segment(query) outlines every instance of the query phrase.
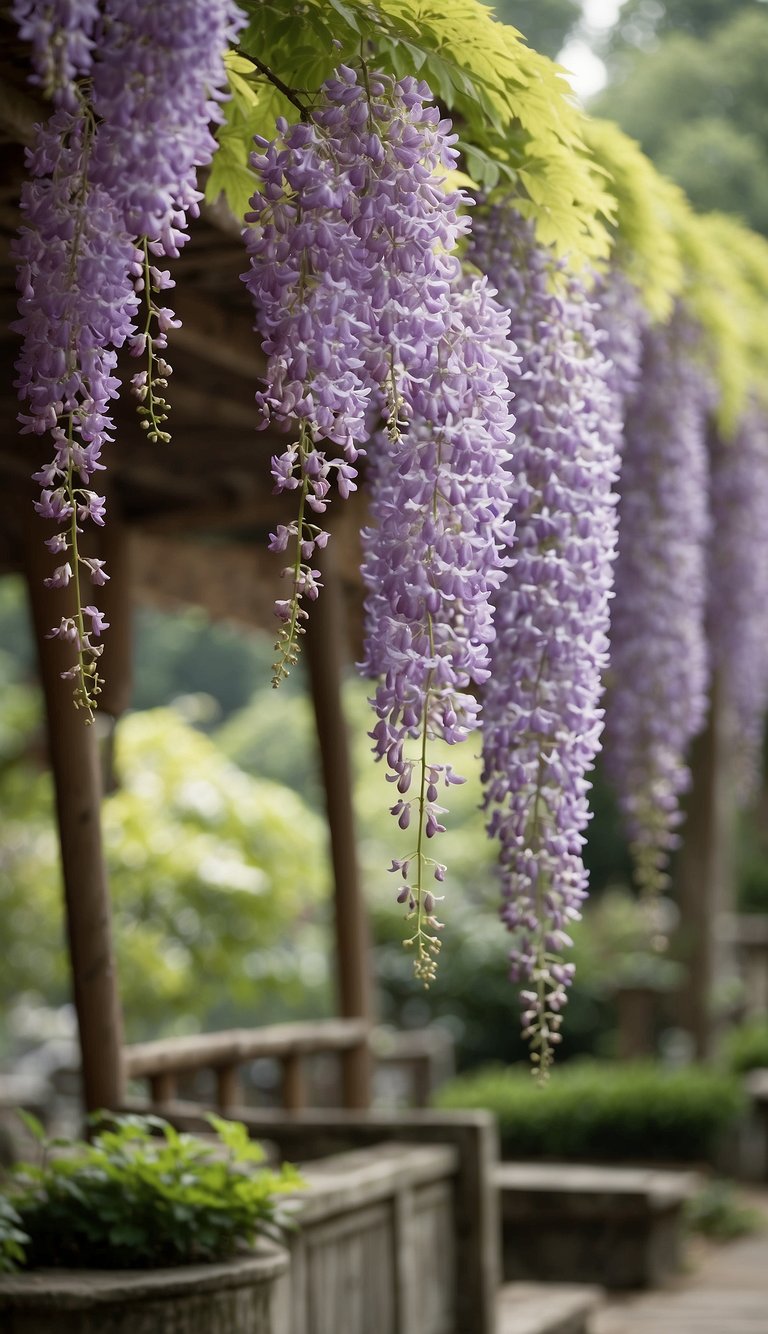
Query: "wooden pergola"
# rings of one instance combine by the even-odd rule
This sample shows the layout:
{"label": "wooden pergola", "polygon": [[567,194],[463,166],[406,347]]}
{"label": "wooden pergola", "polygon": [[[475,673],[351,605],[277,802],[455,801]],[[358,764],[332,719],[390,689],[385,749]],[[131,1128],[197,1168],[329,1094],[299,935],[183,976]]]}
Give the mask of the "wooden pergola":
{"label": "wooden pergola", "polygon": [[[172,335],[172,445],[149,445],[126,394],[117,411],[117,441],[107,450],[109,523],[97,538],[112,579],[98,594],[112,627],[104,640],[102,713],[117,719],[131,700],[130,612],[134,600],[199,604],[216,614],[273,630],[272,600],[281,594],[279,557],[267,553],[268,532],[294,515],[290,496],[273,496],[268,460],[280,443],[272,434],[255,430],[254,394],[265,366],[255,336],[248,295],[239,277],[247,263],[238,225],[222,206],[205,207],[172,271],[178,283],[172,301],[183,323]],[[67,609],[67,592],[42,588],[51,563],[43,544],[45,526],[31,511],[36,489],[28,477],[49,457],[48,441],[19,434],[13,382],[18,340],[9,327],[16,315],[15,273],[9,247],[20,222],[18,199],[24,173],[24,148],[47,111],[28,90],[25,56],[7,20],[0,20],[6,58],[0,66],[0,154],[3,170],[0,194],[0,299],[4,374],[0,402],[4,427],[0,444],[0,572],[25,572],[36,631],[56,792],[75,1000],[81,1034],[85,1096],[89,1107],[120,1104],[123,1086],[121,1019],[111,940],[109,897],[100,838],[101,781],[95,734],[72,709],[70,684],[60,680],[61,646],[44,634]],[[358,538],[364,503],[359,493],[328,511],[333,539],[324,555],[324,592],[313,609],[304,646],[308,661],[325,785],[333,862],[339,1015],[344,1019],[371,1022],[371,1001],[366,922],[357,869],[349,766],[340,688],[350,638],[357,648],[361,602]],[[728,841],[728,794],[724,791],[720,718],[715,718],[702,741],[679,880],[693,974],[679,1011],[702,1056],[710,1038],[709,997],[721,947],[714,927],[718,908],[729,906],[722,857]],[[345,1100],[351,1108],[369,1104],[368,1054],[361,1046],[345,1063]],[[136,366],[125,358],[124,381]]]}
{"label": "wooden pergola", "polygon": [[[270,433],[257,431],[254,395],[264,367],[241,274],[247,263],[238,225],[224,209],[204,208],[173,271],[178,285],[172,300],[183,323],[172,339],[172,444],[152,446],[140,430],[127,393],[116,411],[116,443],[106,451],[109,520],[105,529],[83,539],[107,562],[111,580],[98,594],[110,625],[101,662],[105,683],[99,706],[104,714],[118,719],[131,699],[131,607],[135,601],[202,605],[215,615],[274,630],[273,599],[281,595],[281,558],[266,552],[270,529],[293,516],[289,498],[273,496],[269,460],[280,443]],[[122,1024],[110,926],[110,903],[100,833],[101,776],[96,733],[72,707],[71,684],[61,680],[62,645],[45,634],[69,608],[70,590],[45,590],[42,581],[51,571],[46,526],[31,510],[37,491],[29,476],[50,454],[50,441],[19,433],[13,379],[19,338],[9,328],[16,315],[15,270],[9,247],[20,222],[18,200],[25,173],[24,148],[48,110],[30,94],[24,55],[6,19],[0,20],[6,58],[0,67],[0,153],[3,185],[0,194],[0,305],[2,312],[2,439],[0,443],[0,572],[23,572],[28,583],[46,709],[50,757],[55,784],[74,995],[81,1041],[85,1103],[90,1108],[121,1105],[124,1085]],[[333,538],[324,556],[324,594],[314,608],[304,647],[309,669],[325,787],[333,867],[338,1009],[343,1020],[371,1022],[371,1003],[366,916],[359,883],[352,812],[350,769],[340,691],[347,650],[347,610],[359,624],[359,496],[329,514]],[[344,1102],[352,1109],[369,1103],[368,1044],[357,1042],[344,1061]],[[122,365],[124,382],[136,368],[128,357]]]}

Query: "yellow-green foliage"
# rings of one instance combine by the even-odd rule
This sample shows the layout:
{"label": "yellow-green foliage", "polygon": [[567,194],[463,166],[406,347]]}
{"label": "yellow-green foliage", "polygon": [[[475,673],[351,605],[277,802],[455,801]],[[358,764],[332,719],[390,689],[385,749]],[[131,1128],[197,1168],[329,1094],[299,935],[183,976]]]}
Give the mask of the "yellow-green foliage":
{"label": "yellow-green foliage", "polygon": [[665,321],[680,298],[703,328],[702,352],[716,385],[720,430],[732,433],[749,397],[766,393],[768,244],[731,218],[695,216],[683,192],[660,174],[634,141],[609,122],[589,119],[579,111],[556,64],[529,48],[516,29],[500,23],[479,0],[305,0],[297,7],[280,0],[244,0],[249,23],[228,62],[230,93],[206,192],[209,201],[223,193],[236,216],[244,217],[255,180],[247,162],[253,134],[273,137],[277,115],[295,118],[299,110],[248,57],[256,58],[293,91],[301,104],[310,108],[322,83],[340,62],[359,65],[363,58],[397,77],[412,73],[427,80],[443,110],[455,119],[469,186],[513,197],[517,210],[533,221],[538,241],[577,269],[587,263],[598,267],[610,257],[635,283],[654,319]]}
{"label": "yellow-green foliage", "polygon": [[595,118],[585,122],[586,141],[600,167],[605,171],[609,189],[616,201],[615,228],[613,259],[638,288],[650,313],[662,322],[669,317],[675,299],[682,291],[684,276],[679,247],[672,225],[674,217],[684,205],[684,197],[680,189],[661,175],[635,142],[613,123]]}
{"label": "yellow-green foliage", "polygon": [[[736,219],[719,214],[707,214],[695,221],[706,237],[710,255],[716,254],[722,306],[727,312],[727,327],[723,331],[723,339],[734,337],[733,354],[737,357],[742,368],[739,381],[742,393],[734,405],[731,425],[735,423],[743,407],[746,393],[768,404],[768,241],[747,228]],[[702,274],[702,287],[707,279]]]}
{"label": "yellow-green foliage", "polygon": [[606,174],[617,203],[613,259],[638,287],[651,314],[662,322],[668,318],[675,300],[680,298],[703,330],[702,355],[709,367],[716,386],[718,425],[726,436],[732,434],[750,396],[768,393],[763,387],[768,356],[768,243],[731,217],[695,214],[681,189],[661,175],[637,145],[612,123],[596,119],[586,122],[586,141]]}
{"label": "yellow-green foliage", "polygon": [[[514,28],[500,24],[479,0],[308,0],[297,11],[275,0],[248,0],[249,25],[241,39],[241,52],[255,56],[308,104],[338,63],[360,64],[361,56],[398,78],[410,73],[426,79],[443,109],[455,117],[467,168],[474,181],[487,190],[500,183],[520,190],[520,209],[534,220],[540,240],[576,264],[606,256],[610,244],[604,220],[612,211],[612,199],[583,142],[584,117],[570,100],[570,89],[556,66],[547,58],[529,49]],[[276,115],[295,118],[298,109],[260,74],[249,71],[247,59],[229,57],[231,99],[219,136],[221,147],[212,167],[206,196],[211,200],[223,192],[238,217],[246,211],[250,173],[246,162],[252,133],[273,136]]]}

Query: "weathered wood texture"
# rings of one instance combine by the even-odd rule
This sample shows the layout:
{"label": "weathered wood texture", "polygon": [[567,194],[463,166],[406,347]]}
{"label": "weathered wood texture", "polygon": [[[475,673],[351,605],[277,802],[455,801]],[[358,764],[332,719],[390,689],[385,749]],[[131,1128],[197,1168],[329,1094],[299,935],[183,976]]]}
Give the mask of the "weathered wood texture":
{"label": "weathered wood texture", "polygon": [[456,1327],[457,1280],[453,1218],[457,1151],[449,1146],[380,1144],[373,1148],[335,1155],[303,1169],[308,1185],[307,1194],[299,1199],[299,1230],[291,1239],[291,1272],[292,1334],[417,1334],[454,1334]]}
{"label": "weathered wood texture", "polygon": [[306,1103],[306,1091],[302,1063],[304,1058],[321,1053],[335,1053],[343,1060],[351,1053],[368,1049],[369,1026],[364,1019],[340,1019],[280,1024],[251,1030],[232,1030],[160,1040],[126,1047],[123,1054],[126,1079],[143,1079],[148,1081],[152,1102],[164,1103],[176,1097],[178,1076],[203,1070],[212,1070],[216,1078],[217,1108],[224,1113],[241,1100],[239,1069],[245,1062],[259,1058],[273,1058],[280,1063],[282,1071],[281,1095],[283,1106],[290,1111],[299,1111]]}
{"label": "weathered wood texture", "polygon": [[5,1334],[99,1334],[291,1334],[290,1327],[281,1316],[277,1282],[288,1269],[289,1257],[283,1249],[264,1243],[260,1254],[225,1263],[152,1271],[47,1271],[0,1278],[0,1326]]}
{"label": "weathered wood texture", "polygon": [[45,704],[49,753],[54,780],[65,897],[66,928],[82,1059],[83,1096],[87,1111],[118,1106],[123,1095],[122,1049],[122,1021],[111,932],[111,912],[101,834],[100,811],[102,784],[95,728],[86,726],[82,714],[72,707],[72,681],[62,680],[61,672],[70,665],[71,653],[61,640],[48,638],[49,626],[74,613],[74,588],[46,589],[42,582],[50,572],[50,559],[45,547],[46,527],[32,514],[31,495],[27,497],[29,517],[24,529],[27,582]]}
{"label": "weathered wood texture", "polygon": [[[499,1159],[495,1121],[483,1112],[425,1112],[406,1110],[393,1115],[373,1110],[366,1113],[306,1111],[290,1116],[281,1111],[254,1114],[251,1108],[235,1108],[231,1114],[246,1123],[252,1137],[272,1141],[284,1159],[312,1164],[326,1171],[318,1160],[355,1149],[386,1145],[420,1145],[412,1169],[418,1181],[418,1162],[422,1154],[427,1162],[433,1146],[448,1146],[457,1153],[452,1189],[451,1248],[457,1259],[454,1269],[455,1295],[455,1324],[449,1334],[496,1334],[496,1303],[500,1272],[498,1196],[492,1185],[493,1170]],[[200,1107],[177,1102],[162,1107],[163,1114],[183,1129],[200,1130],[206,1127]],[[444,1214],[439,1221],[433,1214],[418,1230],[421,1240],[414,1243],[427,1266],[425,1250],[435,1245],[448,1245],[434,1239],[444,1235]],[[411,1334],[411,1326],[394,1325],[394,1334]],[[363,1326],[364,1334],[380,1334],[377,1325]],[[358,1207],[369,1205],[366,1193],[357,1196]],[[371,1285],[378,1284],[378,1268],[367,1278]],[[346,1324],[339,1327],[339,1334],[353,1334]],[[144,1106],[131,1101],[131,1111]]]}
{"label": "weathered wood texture", "polygon": [[554,1164],[501,1163],[493,1174],[501,1196],[503,1269],[505,1280],[534,1279],[552,1281],[598,1283],[611,1289],[657,1286],[677,1271],[682,1261],[683,1207],[699,1182],[696,1173]]}
{"label": "weathered wood texture", "polygon": [[[305,639],[329,828],[334,882],[333,898],[338,1008],[344,1018],[372,1019],[372,983],[370,973],[370,934],[357,857],[357,843],[352,798],[352,777],[346,721],[341,692],[348,658],[344,648],[346,641],[342,593],[333,542],[317,557],[324,583],[322,596],[313,607]],[[349,1050],[343,1061],[344,1107],[367,1108],[371,1099],[371,1065],[369,1048],[361,1044]]]}

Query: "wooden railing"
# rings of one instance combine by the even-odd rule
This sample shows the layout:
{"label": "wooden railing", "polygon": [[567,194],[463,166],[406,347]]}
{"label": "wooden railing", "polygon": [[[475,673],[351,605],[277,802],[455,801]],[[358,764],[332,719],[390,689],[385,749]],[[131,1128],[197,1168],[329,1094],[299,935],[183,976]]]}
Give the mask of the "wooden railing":
{"label": "wooden railing", "polygon": [[[207,1070],[213,1071],[216,1083],[215,1105],[222,1113],[244,1103],[239,1067],[247,1062],[262,1058],[272,1058],[281,1066],[281,1103],[287,1111],[301,1111],[307,1104],[303,1066],[305,1057],[336,1052],[347,1072],[341,1083],[345,1091],[356,1084],[348,1068],[368,1059],[369,1026],[365,1020],[335,1019],[282,1024],[254,1029],[244,1029],[158,1040],[126,1047],[123,1051],[125,1080],[145,1079],[148,1083],[151,1102],[159,1105],[176,1098],[179,1076]],[[350,1100],[342,1095],[342,1105],[349,1106]]]}

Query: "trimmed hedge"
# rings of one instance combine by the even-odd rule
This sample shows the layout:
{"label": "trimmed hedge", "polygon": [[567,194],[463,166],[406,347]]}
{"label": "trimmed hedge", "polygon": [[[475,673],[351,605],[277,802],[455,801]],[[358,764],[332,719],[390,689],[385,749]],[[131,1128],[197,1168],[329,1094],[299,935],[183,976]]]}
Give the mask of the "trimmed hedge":
{"label": "trimmed hedge", "polygon": [[504,1156],[511,1158],[553,1158],[660,1162],[704,1161],[711,1157],[722,1134],[746,1104],[739,1078],[700,1067],[671,1071],[652,1064],[615,1064],[576,1060],[558,1067],[543,1088],[533,1080],[527,1067],[486,1067],[447,1083],[437,1094],[436,1105],[448,1109],[484,1108],[496,1114]]}
{"label": "trimmed hedge", "polygon": [[760,1068],[768,1068],[768,1021],[761,1019],[755,1019],[746,1022],[729,1033],[723,1046],[723,1055],[728,1069],[734,1073],[743,1073]]}

